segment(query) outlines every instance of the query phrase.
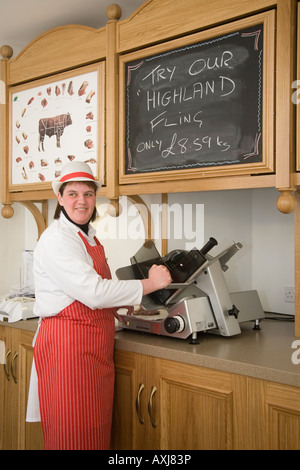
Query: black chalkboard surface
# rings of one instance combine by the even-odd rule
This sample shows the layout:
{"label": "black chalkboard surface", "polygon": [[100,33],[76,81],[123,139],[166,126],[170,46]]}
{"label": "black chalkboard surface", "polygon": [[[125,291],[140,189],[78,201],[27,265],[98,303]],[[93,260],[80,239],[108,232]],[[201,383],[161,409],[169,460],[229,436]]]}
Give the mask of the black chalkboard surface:
{"label": "black chalkboard surface", "polygon": [[224,166],[258,162],[262,162],[263,42],[263,23],[200,42],[125,63],[125,174],[132,174]]}

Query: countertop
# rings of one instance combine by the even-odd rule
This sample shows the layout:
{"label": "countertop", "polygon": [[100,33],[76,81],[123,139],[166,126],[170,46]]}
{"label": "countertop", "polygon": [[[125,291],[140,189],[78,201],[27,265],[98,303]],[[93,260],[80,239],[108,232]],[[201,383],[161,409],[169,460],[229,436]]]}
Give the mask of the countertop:
{"label": "countertop", "polygon": [[[285,320],[266,319],[261,322],[261,330],[253,330],[253,321],[240,324],[242,332],[240,335],[228,337],[202,333],[198,334],[199,344],[195,345],[189,344],[189,339],[184,340],[125,330],[116,332],[115,347],[119,350],[129,351],[175,361],[234,373],[300,387],[300,364],[292,364],[292,354],[300,363],[300,337],[298,340],[294,335],[294,322]],[[30,331],[35,331],[37,327],[37,320],[33,319],[12,323],[0,322],[2,325],[24,329]],[[293,346],[294,340],[299,342]],[[297,354],[297,345],[299,350]]]}

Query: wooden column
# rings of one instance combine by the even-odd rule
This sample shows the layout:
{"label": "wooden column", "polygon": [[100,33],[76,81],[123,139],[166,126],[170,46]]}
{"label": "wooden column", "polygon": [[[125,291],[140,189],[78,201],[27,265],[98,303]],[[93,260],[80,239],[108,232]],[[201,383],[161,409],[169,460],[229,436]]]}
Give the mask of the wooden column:
{"label": "wooden column", "polygon": [[300,237],[299,233],[300,229],[300,198],[299,193],[293,185],[293,176],[296,166],[296,108],[292,100],[292,85],[296,77],[296,49],[297,15],[297,0],[277,0],[277,39],[276,62],[276,187],[282,193],[278,199],[277,204],[278,209],[284,213],[291,213],[295,211],[295,335],[300,337]]}
{"label": "wooden column", "polygon": [[[294,230],[295,244],[295,309],[295,336],[300,337],[300,190],[299,187],[296,193],[297,204],[295,214],[295,226]],[[297,107],[297,130],[296,134],[297,138],[297,170],[300,171],[300,105],[298,102]],[[298,29],[297,52],[297,58],[298,56],[297,65],[297,75],[298,81],[300,78],[300,65],[299,61],[300,55],[300,32],[299,28],[300,24],[300,3],[298,3]],[[296,108],[295,102],[294,104],[295,108]]]}
{"label": "wooden column", "polygon": [[300,189],[296,193],[297,204],[295,212],[295,226],[294,230],[295,244],[295,259],[294,257],[295,265],[295,336],[300,337]]}
{"label": "wooden column", "polygon": [[119,195],[118,182],[118,95],[118,56],[116,52],[116,29],[117,21],[121,16],[122,10],[117,4],[113,4],[107,7],[106,13],[109,20],[106,27],[106,114],[106,178],[107,192],[106,194],[109,199],[117,199]]}
{"label": "wooden column", "polygon": [[1,106],[0,122],[1,126],[0,135],[1,171],[1,201],[4,206],[1,212],[2,216],[6,218],[11,218],[15,214],[8,196],[8,174],[9,176],[8,165],[9,133],[8,126],[9,122],[8,113],[8,91],[7,87],[8,79],[8,62],[14,53],[10,46],[5,45],[0,48],[0,53],[3,58],[0,64],[0,77],[1,83],[0,108]]}
{"label": "wooden column", "polygon": [[277,0],[277,39],[276,62],[276,187],[281,193],[277,205],[278,209],[284,213],[290,213],[294,211],[296,206],[296,201],[293,194],[295,190],[292,184],[292,174],[295,169],[295,107],[292,101],[292,95],[291,88],[292,84],[295,79],[296,69],[296,34],[297,4],[296,0]]}
{"label": "wooden column", "polygon": [[166,255],[168,252],[168,194],[163,193],[162,195],[162,199],[161,203],[162,205],[161,220],[161,228],[162,248],[161,252],[162,256]]}

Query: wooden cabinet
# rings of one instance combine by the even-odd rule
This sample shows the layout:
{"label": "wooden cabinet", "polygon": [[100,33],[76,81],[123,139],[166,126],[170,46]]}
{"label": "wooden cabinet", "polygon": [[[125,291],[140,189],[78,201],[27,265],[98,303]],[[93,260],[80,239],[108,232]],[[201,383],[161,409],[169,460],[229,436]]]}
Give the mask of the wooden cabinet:
{"label": "wooden cabinet", "polygon": [[250,404],[249,408],[252,412],[251,423],[252,428],[250,433],[253,437],[253,442],[256,448],[272,450],[300,450],[300,389],[296,387],[254,379],[251,379],[249,386],[249,400]]}
{"label": "wooden cabinet", "polygon": [[0,449],[9,450],[34,450],[43,449],[43,436],[41,427],[41,423],[28,423],[25,421],[26,415],[27,399],[33,354],[32,341],[35,333],[19,329],[0,325],[0,339],[5,342],[6,364],[1,366],[0,377]]}
{"label": "wooden cabinet", "polygon": [[167,361],[162,361],[160,375],[160,408],[161,436],[160,440],[161,448],[175,450],[175,449],[210,450],[233,449],[235,445],[234,440],[234,432],[239,416],[236,412],[236,396],[235,377],[230,374]]}
{"label": "wooden cabinet", "polygon": [[[115,357],[116,383],[111,448],[117,450],[199,450],[203,449],[288,450],[300,450],[300,388],[222,371],[186,364],[133,352],[116,350]],[[43,449],[43,437],[40,423],[25,423],[28,389],[33,355],[32,340],[35,333],[16,328],[0,325],[0,340],[4,341],[6,346],[6,365],[0,367],[0,449]]]}
{"label": "wooden cabinet", "polygon": [[111,445],[113,449],[157,449],[180,450],[242,449],[247,450],[300,449],[300,392],[299,388],[225,372],[157,358],[130,352],[116,351],[115,357],[116,373],[115,402]]}
{"label": "wooden cabinet", "polygon": [[247,388],[247,378],[222,372],[128,352],[115,351],[116,375],[115,400],[112,437],[112,449],[167,449],[171,450],[198,449],[231,449],[239,446],[240,436],[233,433],[236,427],[242,428],[243,413],[238,410],[239,396],[243,395],[242,387]]}
{"label": "wooden cabinet", "polygon": [[[139,449],[139,450],[159,448],[158,430],[155,422],[152,427],[148,409],[150,397],[152,376],[147,369],[152,364],[146,356],[129,352],[124,353],[116,350],[115,355],[115,392],[114,405],[113,424],[111,446],[112,449]],[[153,420],[156,420],[157,402],[157,395],[153,390],[152,397],[152,411],[149,404],[149,409]],[[154,370],[156,361],[153,357],[152,369]]]}

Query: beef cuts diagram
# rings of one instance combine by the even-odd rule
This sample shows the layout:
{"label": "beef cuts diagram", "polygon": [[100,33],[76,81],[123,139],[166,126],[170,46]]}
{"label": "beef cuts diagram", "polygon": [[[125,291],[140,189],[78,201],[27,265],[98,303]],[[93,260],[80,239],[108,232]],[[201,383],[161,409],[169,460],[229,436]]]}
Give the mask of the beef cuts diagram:
{"label": "beef cuts diagram", "polygon": [[62,166],[66,163],[75,159],[89,163],[96,178],[99,149],[99,121],[98,110],[99,88],[99,69],[85,73],[74,76],[61,76],[53,82],[40,81],[40,85],[28,88],[22,86],[13,88],[11,96],[11,181],[12,185],[50,181],[59,176]]}

